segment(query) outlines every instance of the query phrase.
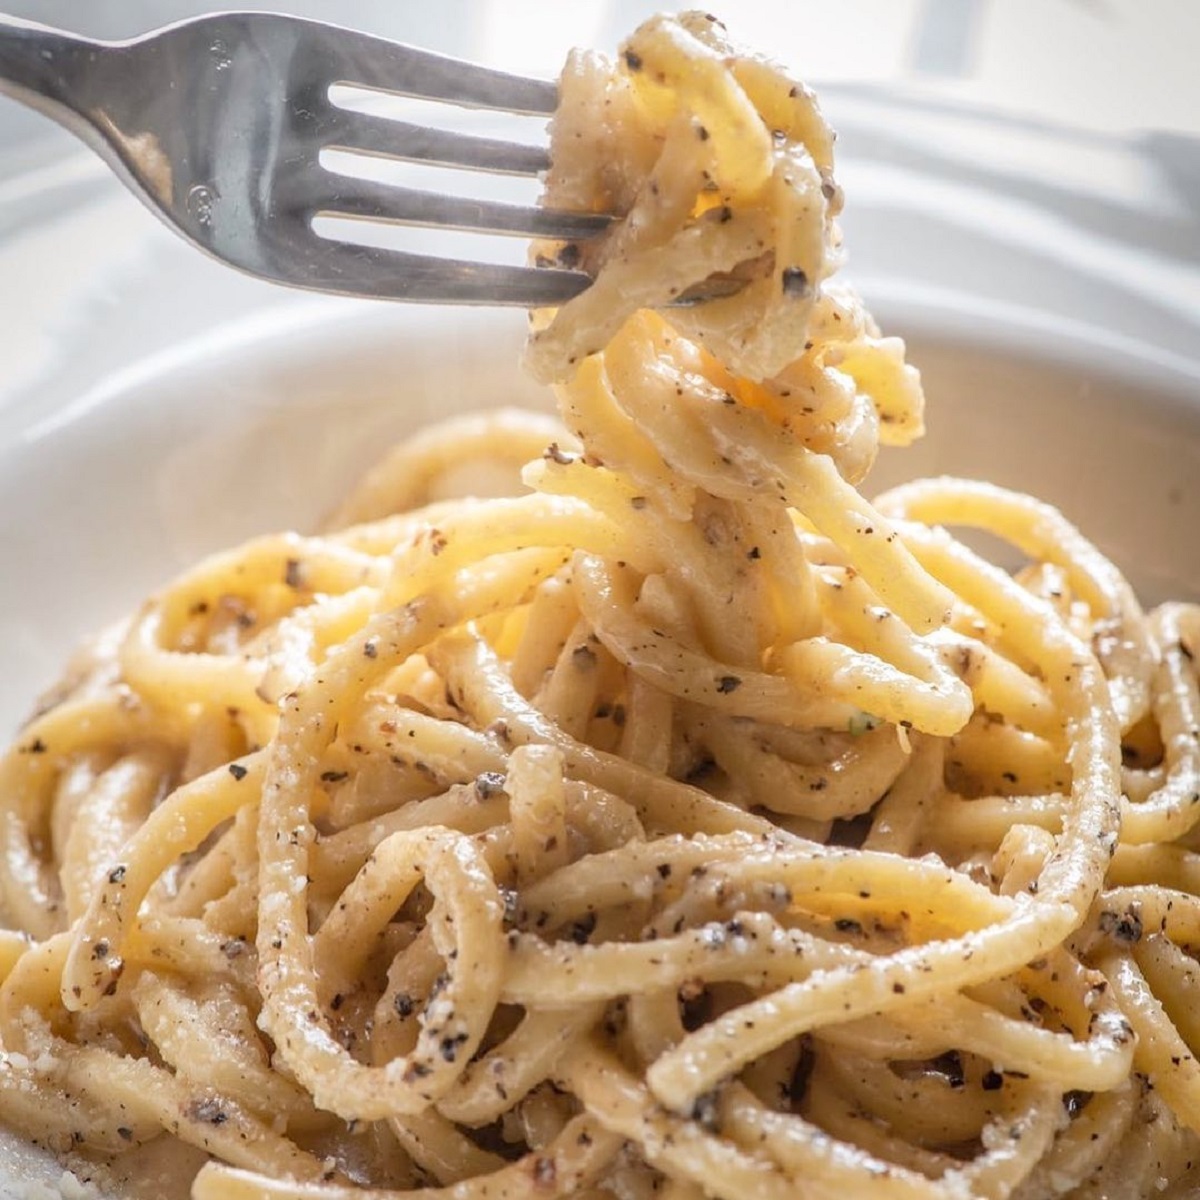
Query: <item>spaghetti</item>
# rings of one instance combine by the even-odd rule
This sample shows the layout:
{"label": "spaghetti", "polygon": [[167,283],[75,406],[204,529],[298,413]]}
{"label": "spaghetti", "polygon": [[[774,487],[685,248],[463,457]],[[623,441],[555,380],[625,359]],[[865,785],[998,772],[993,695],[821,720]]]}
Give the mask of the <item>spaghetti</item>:
{"label": "spaghetti", "polygon": [[[713,18],[688,13],[639,28],[614,64],[592,53],[572,56],[554,123],[549,203],[623,215],[603,244],[538,248],[595,274],[591,290],[536,323],[529,367],[557,385],[562,424],[504,411],[426,432],[371,475],[325,535],[267,537],[199,564],[91,648],[0,763],[0,883],[16,932],[0,933],[0,1118],[58,1151],[117,1162],[165,1134],[208,1156],[191,1187],[195,1200],[511,1200],[533,1197],[922,1198],[1191,1195],[1200,1175],[1200,1025],[1190,1000],[1200,939],[1200,709],[1196,671],[1200,610],[1172,604],[1146,616],[1117,571],[1058,514],[1028,497],[949,478],[912,484],[869,504],[857,489],[880,443],[904,444],[922,431],[920,381],[851,293],[832,282],[839,244],[830,134],[806,88],[731,46]],[[526,459],[524,493],[492,501],[435,499],[450,467]],[[990,530],[1030,559],[1013,577],[949,535],[947,525]],[[715,274],[741,290],[690,309],[669,302]]]}

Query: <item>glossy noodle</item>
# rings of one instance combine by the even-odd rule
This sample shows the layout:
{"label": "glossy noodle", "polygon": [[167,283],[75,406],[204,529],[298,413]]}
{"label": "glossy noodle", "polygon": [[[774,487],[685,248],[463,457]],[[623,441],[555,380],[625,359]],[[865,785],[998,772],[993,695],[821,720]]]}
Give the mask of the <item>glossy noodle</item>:
{"label": "glossy noodle", "polygon": [[[0,1119],[76,1161],[114,1162],[165,1136],[202,1151],[196,1200],[587,1197],[749,1200],[1190,1195],[1200,1182],[1200,1022],[1195,1013],[1200,896],[1200,611],[1170,604],[1146,616],[1117,570],[1061,515],[1028,497],[953,478],[917,482],[870,502],[858,491],[880,444],[907,444],[924,428],[920,379],[850,291],[832,279],[840,257],[831,135],[810,92],[771,63],[733,48],[714,18],[691,13],[647,22],[613,60],[581,52],[565,68],[546,202],[623,216],[601,244],[538,246],[539,257],[588,268],[596,284],[557,312],[536,314],[527,366],[555,387],[561,421],[500,410],[426,432],[371,473],[322,535],[265,537],[198,565],[85,651],[0,764],[0,883],[14,932],[0,933]],[[527,464],[506,500],[438,500],[446,475],[498,463]],[[1001,572],[947,530],[987,529],[1028,560],[1016,575]],[[671,301],[716,279],[736,294],[689,308]]]}

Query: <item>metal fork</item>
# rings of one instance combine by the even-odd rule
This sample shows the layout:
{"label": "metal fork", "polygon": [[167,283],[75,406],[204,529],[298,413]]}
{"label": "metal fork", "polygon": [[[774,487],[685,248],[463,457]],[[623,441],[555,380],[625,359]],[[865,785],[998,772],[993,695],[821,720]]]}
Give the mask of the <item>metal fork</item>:
{"label": "metal fork", "polygon": [[591,280],[580,271],[487,264],[365,246],[318,236],[312,224],[321,215],[579,241],[604,231],[612,217],[448,196],[337,174],[318,161],[324,149],[533,177],[550,165],[546,149],[424,127],[337,106],[330,99],[330,87],[339,84],[467,106],[529,114],[551,114],[558,98],[555,83],[518,77],[327,24],[267,13],[226,13],[189,20],[125,42],[100,42],[0,15],[0,90],[55,118],[100,153],[132,190],[177,232],[211,255],[255,276],[302,288],[384,299],[533,306],[561,303],[587,287]]}

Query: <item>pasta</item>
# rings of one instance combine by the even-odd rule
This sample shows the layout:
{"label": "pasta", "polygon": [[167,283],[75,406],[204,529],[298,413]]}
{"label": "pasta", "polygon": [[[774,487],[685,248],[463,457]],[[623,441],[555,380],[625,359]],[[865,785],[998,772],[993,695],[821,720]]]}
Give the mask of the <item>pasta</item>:
{"label": "pasta", "polygon": [[[910,484],[869,503],[858,490],[880,444],[906,445],[923,429],[920,378],[835,274],[840,255],[831,135],[808,89],[730,44],[714,17],[687,14],[648,21],[613,61],[576,53],[564,71],[546,201],[622,216],[602,243],[538,246],[539,258],[585,265],[596,283],[556,313],[535,314],[528,368],[555,385],[562,422],[503,410],[447,423],[387,458],[319,536],[268,536],[199,564],[84,652],[0,761],[0,889],[13,929],[0,932],[0,1119],[74,1160],[121,1165],[164,1136],[196,1150],[195,1200],[448,1200],[861,1197],[885,1200],[1191,1195],[1200,1181],[1200,1021],[1193,1005],[1200,931],[1200,609],[1173,603],[1145,615],[1121,574],[1061,515],[1029,497],[948,477]],[[473,464],[523,464],[524,489],[498,500],[442,499],[441,481]],[[1029,562],[1012,576],[972,552],[947,527],[981,528],[1010,542]],[[678,298],[719,284],[723,296],[689,307]]]}

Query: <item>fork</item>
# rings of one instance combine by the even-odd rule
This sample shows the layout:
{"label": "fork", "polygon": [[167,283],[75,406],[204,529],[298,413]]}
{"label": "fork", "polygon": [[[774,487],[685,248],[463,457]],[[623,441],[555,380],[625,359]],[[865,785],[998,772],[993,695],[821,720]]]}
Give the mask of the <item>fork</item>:
{"label": "fork", "polygon": [[98,152],[135,194],[191,244],[252,275],[301,288],[383,299],[431,302],[540,306],[562,303],[590,285],[589,276],[576,270],[489,264],[359,245],[318,235],[312,223],[323,215],[578,242],[604,232],[612,216],[449,196],[338,174],[319,161],[322,149],[534,177],[550,166],[547,149],[431,128],[336,106],[329,94],[336,84],[484,109],[550,115],[558,102],[555,83],[516,76],[324,23],[267,13],[247,12],[200,16],[123,42],[99,42],[0,14],[0,90],[56,119]]}

